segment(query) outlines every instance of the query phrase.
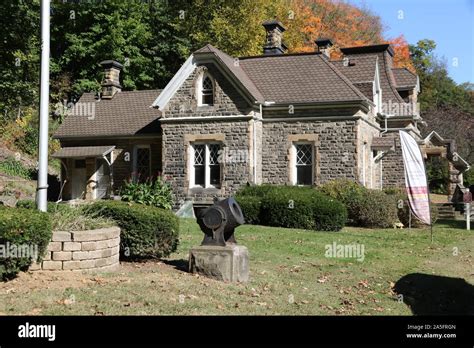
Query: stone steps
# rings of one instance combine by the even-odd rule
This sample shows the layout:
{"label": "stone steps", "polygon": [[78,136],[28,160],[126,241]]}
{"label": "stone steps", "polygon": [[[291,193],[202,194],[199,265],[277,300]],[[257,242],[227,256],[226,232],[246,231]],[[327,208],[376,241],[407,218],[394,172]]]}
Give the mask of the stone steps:
{"label": "stone steps", "polygon": [[438,215],[438,219],[460,220],[464,219],[463,218],[463,215],[459,212],[455,210],[455,208],[452,203],[437,203],[433,204],[437,207]]}

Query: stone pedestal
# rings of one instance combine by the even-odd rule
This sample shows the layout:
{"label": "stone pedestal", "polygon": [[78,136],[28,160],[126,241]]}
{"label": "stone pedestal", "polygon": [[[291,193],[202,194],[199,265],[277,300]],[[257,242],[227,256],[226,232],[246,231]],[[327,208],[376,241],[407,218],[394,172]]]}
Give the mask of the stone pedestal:
{"label": "stone pedestal", "polygon": [[198,246],[191,249],[189,256],[189,271],[192,273],[198,273],[217,280],[235,282],[247,282],[249,277],[249,261],[248,250],[245,246],[237,245],[228,245],[226,246]]}

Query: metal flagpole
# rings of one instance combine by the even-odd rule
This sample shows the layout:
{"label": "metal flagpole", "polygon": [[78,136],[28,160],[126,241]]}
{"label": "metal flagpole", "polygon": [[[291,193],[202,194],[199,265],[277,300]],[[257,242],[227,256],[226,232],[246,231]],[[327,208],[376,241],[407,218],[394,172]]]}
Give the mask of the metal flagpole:
{"label": "metal flagpole", "polygon": [[50,48],[50,0],[41,0],[41,71],[40,94],[40,114],[39,137],[38,176],[36,201],[38,210],[47,212],[48,165],[48,140],[49,136],[48,132],[49,110],[49,70]]}

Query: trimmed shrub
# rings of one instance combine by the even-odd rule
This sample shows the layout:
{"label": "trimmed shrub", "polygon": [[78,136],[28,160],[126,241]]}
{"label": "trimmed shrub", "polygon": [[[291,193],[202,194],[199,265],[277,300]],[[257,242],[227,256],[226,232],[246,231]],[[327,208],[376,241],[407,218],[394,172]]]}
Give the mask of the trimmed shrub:
{"label": "trimmed shrub", "polygon": [[269,191],[263,198],[261,210],[261,221],[264,225],[291,228],[314,229],[313,210],[311,196],[312,191],[304,188],[297,190],[290,187],[280,187]]}
{"label": "trimmed shrub", "polygon": [[388,195],[381,191],[367,189],[359,196],[354,200],[350,202],[351,205],[351,209],[357,208],[358,211],[358,215],[355,222],[358,226],[374,228],[387,228],[392,227],[398,221],[397,210],[397,201],[394,195]]}
{"label": "trimmed shrub", "polygon": [[246,196],[251,196],[264,197],[267,193],[271,191],[282,187],[291,188],[290,186],[277,186],[265,184],[266,185],[251,185],[245,186],[238,191],[237,195]]}
{"label": "trimmed shrub", "polygon": [[[49,212],[64,211],[68,211],[73,208],[72,207],[66,204],[60,204],[53,202],[47,202],[47,211]],[[17,207],[19,208],[32,209],[36,210],[36,202],[33,200],[24,199],[22,200],[18,200],[16,206]]]}
{"label": "trimmed shrub", "polygon": [[84,212],[88,214],[95,214],[115,220],[121,229],[121,257],[129,259],[159,258],[168,256],[177,249],[178,243],[179,221],[172,211],[154,207],[133,203],[127,203],[119,201],[99,201],[84,207]]}
{"label": "trimmed shrub", "polygon": [[256,224],[254,225],[260,224],[260,214],[262,201],[262,197],[247,195],[239,195],[235,197],[235,198],[241,209],[245,219],[245,224]]}
{"label": "trimmed shrub", "polygon": [[[26,271],[33,261],[41,261],[52,235],[50,218],[48,214],[23,208],[11,208],[0,206],[0,279],[5,280],[11,279],[17,275],[19,271]],[[14,247],[18,252],[21,248],[21,255],[13,253]],[[37,253],[36,257],[32,254]],[[27,249],[29,253],[25,253]]]}
{"label": "trimmed shrub", "polygon": [[[320,191],[341,202],[347,207],[349,223],[355,226],[375,228],[382,228],[393,227],[394,223],[398,222],[397,211],[397,200],[395,194],[388,194],[383,191],[378,190],[368,189],[356,182],[344,179],[342,180],[337,180],[326,183],[319,188]],[[395,189],[393,192],[397,192]]]}
{"label": "trimmed shrub", "polygon": [[318,188],[319,191],[336,200],[343,203],[345,205],[348,212],[348,220],[350,224],[354,225],[358,225],[359,211],[358,202],[361,201],[363,193],[368,190],[366,188],[356,182],[345,179],[340,179],[338,180],[330,181],[326,183]]}
{"label": "trimmed shrub", "polygon": [[347,217],[347,211],[343,205],[316,191],[310,188],[290,186],[277,186],[263,185],[261,186],[252,186],[243,188],[236,196],[237,201],[241,206],[245,218],[247,223],[290,228],[297,228],[330,231],[336,231],[341,229],[345,224]]}
{"label": "trimmed shrub", "polygon": [[343,228],[347,222],[348,214],[347,210],[343,204],[328,197],[323,195],[319,197],[314,196],[312,204],[313,212],[313,216],[315,224],[315,229],[323,231],[337,231]]}

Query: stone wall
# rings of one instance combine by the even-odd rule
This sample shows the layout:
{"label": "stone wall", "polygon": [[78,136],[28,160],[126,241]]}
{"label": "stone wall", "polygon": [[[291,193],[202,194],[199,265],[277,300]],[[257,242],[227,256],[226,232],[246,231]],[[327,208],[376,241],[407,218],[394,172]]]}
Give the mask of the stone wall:
{"label": "stone wall", "polygon": [[381,188],[380,177],[381,162],[375,162],[373,152],[371,148],[373,138],[378,137],[380,132],[377,126],[361,119],[358,122],[358,132],[357,136],[358,142],[358,172],[359,182],[368,188],[377,189]]}
{"label": "stone wall", "polygon": [[357,130],[357,120],[335,121],[311,121],[284,122],[286,121],[263,122],[262,149],[262,171],[263,183],[274,184],[291,184],[290,175],[289,149],[292,145],[291,135],[316,135],[318,140],[315,146],[315,157],[314,184],[322,184],[331,180],[342,178],[357,180],[357,156],[356,152],[357,144],[356,138]]}
{"label": "stone wall", "polygon": [[63,231],[53,231],[52,239],[47,248],[47,252],[41,263],[34,263],[29,270],[67,270],[90,271],[112,271],[119,268],[120,232],[120,228],[116,227],[111,227],[93,230],[67,232]]}
{"label": "stone wall", "polygon": [[[176,203],[179,207],[186,198],[191,198],[196,202],[211,202],[214,196],[227,196],[236,192],[241,186],[251,181],[251,166],[249,153],[251,138],[249,130],[249,121],[243,120],[230,122],[211,121],[190,123],[166,123],[162,124],[163,132],[163,173],[172,185]],[[188,149],[192,140],[215,141],[220,142],[224,153],[231,151],[246,155],[235,162],[224,160],[221,164],[221,174],[222,184],[220,188],[190,188],[190,174],[188,166]]]}
{"label": "stone wall", "polygon": [[383,137],[388,137],[395,138],[395,151],[387,154],[382,160],[383,164],[383,172],[382,176],[383,184],[383,188],[404,188],[405,186],[404,168],[401,148],[398,133],[386,133]]}
{"label": "stone wall", "polygon": [[[162,118],[190,117],[211,116],[220,116],[247,115],[251,112],[251,108],[247,102],[241,95],[213,64],[206,64],[196,68],[184,82],[168,103],[162,112]],[[214,79],[214,105],[206,106],[198,106],[197,95],[197,85],[199,78],[206,70]]]}
{"label": "stone wall", "polygon": [[[206,64],[198,67],[190,75],[168,103],[162,112],[163,166],[163,173],[171,184],[175,195],[176,207],[182,206],[185,199],[191,199],[195,202],[210,203],[214,197],[227,196],[236,192],[240,186],[253,180],[252,119],[254,112],[248,102],[243,98],[241,94],[219,70],[213,64]],[[245,155],[237,161],[229,161],[225,160],[221,162],[221,179],[222,185],[218,188],[190,188],[190,164],[188,160],[188,152],[191,143],[198,140],[206,142],[220,142],[224,157],[231,152]],[[214,80],[214,105],[198,106],[197,86],[200,76],[206,72],[211,75]],[[240,117],[232,120],[211,120],[206,117]],[[181,120],[178,118],[192,118],[196,120]],[[257,127],[257,132],[261,132]]]}

